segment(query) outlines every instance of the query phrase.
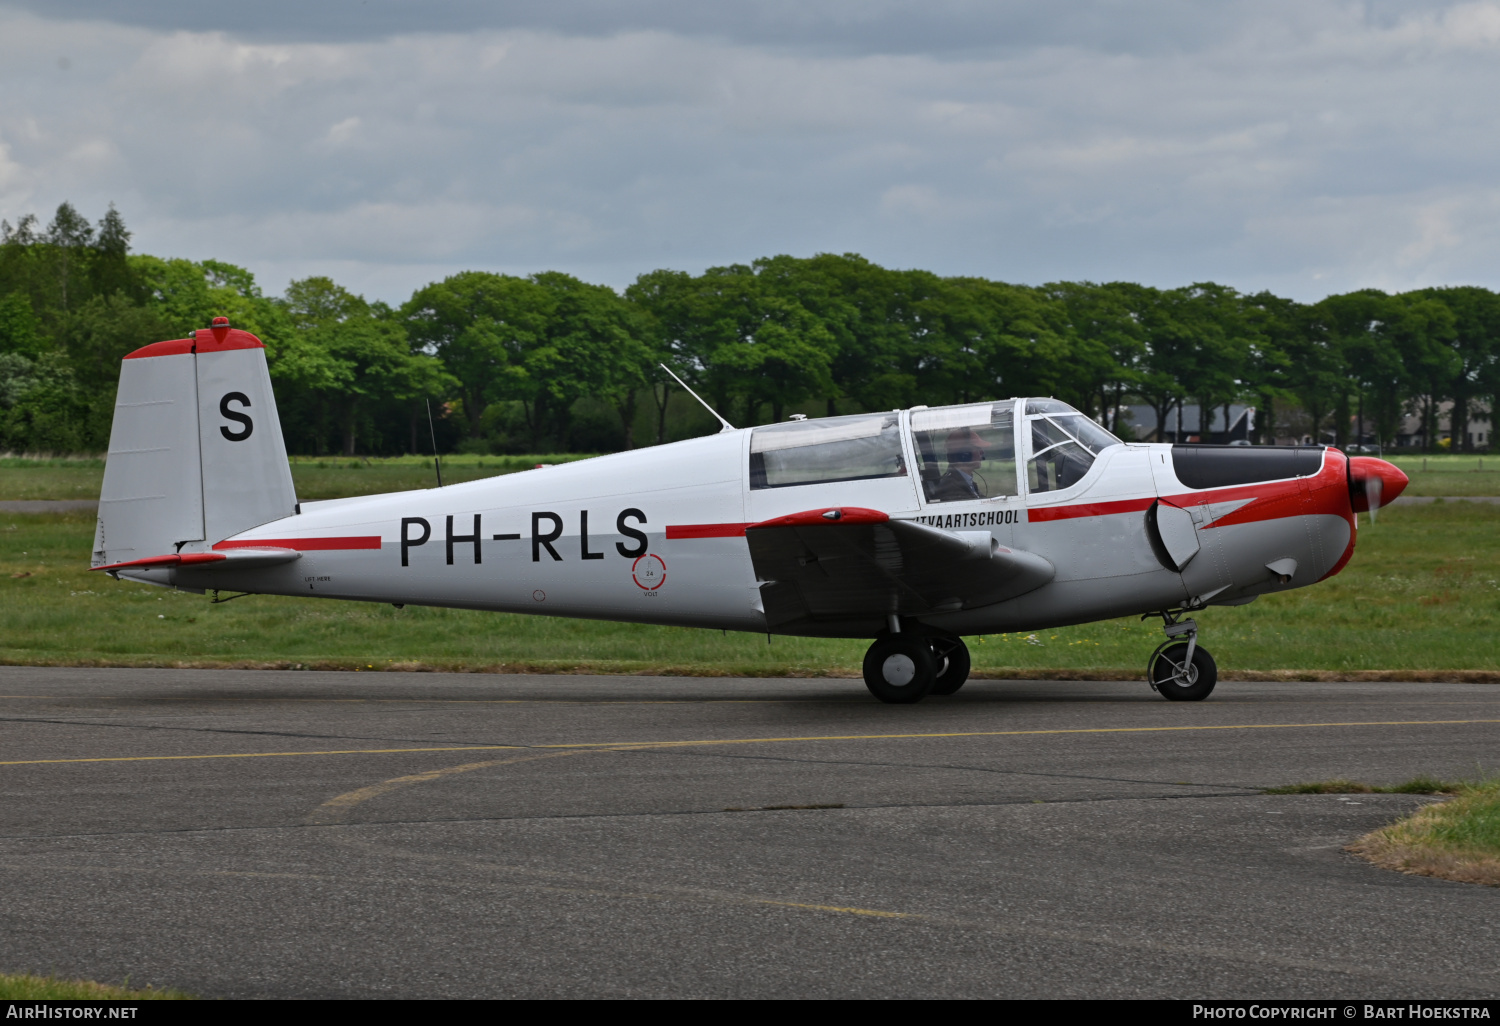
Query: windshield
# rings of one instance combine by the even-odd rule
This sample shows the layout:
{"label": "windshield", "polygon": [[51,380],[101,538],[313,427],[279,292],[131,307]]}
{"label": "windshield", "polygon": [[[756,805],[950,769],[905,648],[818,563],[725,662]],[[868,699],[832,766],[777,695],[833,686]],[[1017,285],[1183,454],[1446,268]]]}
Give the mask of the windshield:
{"label": "windshield", "polygon": [[1065,404],[1055,400],[1029,400],[1026,404],[1031,453],[1027,466],[1028,487],[1031,492],[1055,491],[1071,487],[1084,477],[1100,452],[1109,447],[1123,443],[1097,423]]}
{"label": "windshield", "polygon": [[887,413],[787,422],[754,429],[751,437],[750,486],[753,490],[864,479],[906,476],[896,413]]}
{"label": "windshield", "polygon": [[1016,495],[1018,491],[1012,401],[915,411],[910,419],[920,466],[924,497],[929,502],[948,502]]}

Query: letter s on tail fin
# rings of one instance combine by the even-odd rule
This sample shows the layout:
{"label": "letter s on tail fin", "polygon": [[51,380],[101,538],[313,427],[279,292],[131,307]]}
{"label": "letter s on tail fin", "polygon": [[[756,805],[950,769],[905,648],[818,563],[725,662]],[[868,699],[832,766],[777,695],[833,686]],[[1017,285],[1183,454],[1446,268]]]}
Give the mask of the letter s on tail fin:
{"label": "letter s on tail fin", "polygon": [[95,566],[176,553],[205,550],[215,542],[294,513],[296,501],[262,343],[251,333],[230,328],[226,319],[217,318],[213,328],[196,331],[191,338],[157,343],[131,353],[123,361],[103,485],[92,561]]}

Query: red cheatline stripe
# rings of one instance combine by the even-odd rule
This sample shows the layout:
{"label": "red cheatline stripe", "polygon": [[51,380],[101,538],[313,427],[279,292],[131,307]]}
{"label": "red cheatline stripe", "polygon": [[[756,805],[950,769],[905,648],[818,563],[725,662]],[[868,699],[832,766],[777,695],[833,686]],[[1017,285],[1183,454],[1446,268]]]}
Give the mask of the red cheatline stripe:
{"label": "red cheatline stripe", "polygon": [[720,524],[668,525],[665,529],[665,537],[670,540],[682,539],[733,537],[743,537],[748,524],[741,523],[735,524]]}
{"label": "red cheatline stripe", "polygon": [[303,551],[381,549],[381,540],[380,536],[355,536],[347,537],[235,540],[222,541],[214,545],[213,549],[261,548],[272,547],[288,548]]}
{"label": "red cheatline stripe", "polygon": [[1033,507],[1028,512],[1028,520],[1033,523],[1074,518],[1098,516],[1146,511],[1153,504],[1155,498],[1142,498],[1109,502],[1053,507]]}

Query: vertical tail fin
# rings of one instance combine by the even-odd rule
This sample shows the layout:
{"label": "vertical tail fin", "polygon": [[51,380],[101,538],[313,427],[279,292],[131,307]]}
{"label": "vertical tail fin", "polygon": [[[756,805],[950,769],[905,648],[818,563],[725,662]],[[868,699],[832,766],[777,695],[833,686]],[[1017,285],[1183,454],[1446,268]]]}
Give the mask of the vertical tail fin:
{"label": "vertical tail fin", "polygon": [[212,329],[198,330],[191,338],[157,343],[127,355],[122,365],[92,561],[95,566],[187,551],[200,551],[225,538],[294,513],[296,501],[262,342],[250,333],[230,328],[226,318],[216,318]]}

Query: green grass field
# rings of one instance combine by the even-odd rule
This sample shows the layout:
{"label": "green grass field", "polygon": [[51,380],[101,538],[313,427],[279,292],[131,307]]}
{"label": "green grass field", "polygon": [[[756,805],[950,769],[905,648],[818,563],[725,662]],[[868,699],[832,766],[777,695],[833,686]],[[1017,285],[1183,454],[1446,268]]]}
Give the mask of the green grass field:
{"label": "green grass field", "polygon": [[[0,515],[0,609],[5,610],[0,662],[66,665],[222,665],[368,669],[411,668],[773,675],[857,675],[865,642],[755,635],[487,613],[261,596],[211,606],[206,598],[111,579],[86,571],[94,518],[86,514]],[[1197,615],[1203,636],[1226,678],[1280,671],[1500,671],[1494,632],[1500,610],[1500,506],[1457,501],[1387,510],[1372,528],[1363,516],[1357,553],[1342,574],[1327,582],[1238,607],[1212,608]],[[1032,634],[971,638],[975,669],[980,675],[1138,675],[1161,634],[1158,621],[1117,620]]]}
{"label": "green grass field", "polygon": [[1424,457],[1387,454],[1386,458],[1409,476],[1411,482],[1403,494],[1416,496],[1500,496],[1500,456],[1475,456],[1443,455]]}
{"label": "green grass field", "polygon": [[24,974],[0,974],[0,1000],[17,1001],[95,1001],[190,1000],[192,996],[179,991],[168,989],[158,990],[153,988],[135,989],[125,986],[117,986],[82,980],[68,980]]}
{"label": "green grass field", "polygon": [[1347,849],[1384,867],[1408,873],[1500,887],[1500,780],[1491,779],[1450,785],[1445,792],[1455,795],[1450,800],[1422,808],[1414,814],[1362,837]]}

